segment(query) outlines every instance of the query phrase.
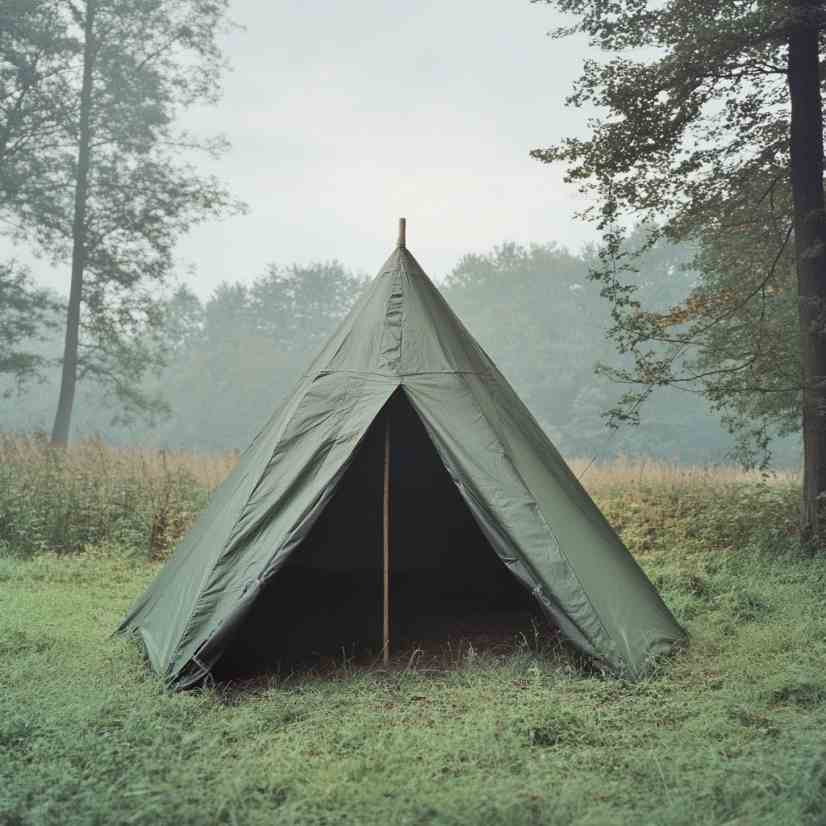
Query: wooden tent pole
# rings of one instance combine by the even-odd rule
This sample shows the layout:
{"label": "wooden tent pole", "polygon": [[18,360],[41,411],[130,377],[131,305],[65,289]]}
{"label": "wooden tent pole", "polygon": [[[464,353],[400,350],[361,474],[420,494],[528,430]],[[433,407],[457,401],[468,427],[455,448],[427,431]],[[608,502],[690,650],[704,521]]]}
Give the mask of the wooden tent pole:
{"label": "wooden tent pole", "polygon": [[[383,492],[383,662],[385,666],[389,665],[390,657],[390,495],[390,422],[389,411],[385,411],[384,467]],[[402,217],[399,221],[398,247],[404,248],[406,243],[406,219]]]}
{"label": "wooden tent pole", "polygon": [[389,596],[390,574],[390,436],[390,416],[386,414],[384,449],[383,517],[383,661],[385,666],[389,665],[390,651],[390,615]]}

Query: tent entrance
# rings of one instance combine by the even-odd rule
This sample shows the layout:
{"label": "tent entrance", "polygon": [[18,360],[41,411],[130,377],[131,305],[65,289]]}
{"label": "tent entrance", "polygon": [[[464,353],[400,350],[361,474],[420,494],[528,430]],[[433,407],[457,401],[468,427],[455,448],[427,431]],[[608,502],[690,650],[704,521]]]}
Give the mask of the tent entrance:
{"label": "tent entrance", "polygon": [[216,668],[217,679],[278,668],[282,671],[350,657],[369,663],[381,658],[383,633],[383,572],[382,517],[386,423],[390,422],[390,634],[392,659],[407,659],[417,647],[427,656],[454,655],[463,642],[478,649],[512,647],[519,633],[550,632],[549,623],[526,589],[512,576],[485,538],[442,463],[417,414],[401,390],[396,392],[371,426],[328,505],[305,540],[263,592]]}

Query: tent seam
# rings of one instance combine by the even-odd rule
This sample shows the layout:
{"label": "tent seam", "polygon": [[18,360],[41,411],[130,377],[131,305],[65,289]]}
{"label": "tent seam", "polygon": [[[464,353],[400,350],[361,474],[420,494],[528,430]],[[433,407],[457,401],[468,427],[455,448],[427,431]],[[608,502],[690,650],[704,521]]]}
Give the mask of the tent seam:
{"label": "tent seam", "polygon": [[[395,286],[389,290],[384,311],[384,321],[383,334],[391,330],[391,326],[389,322],[389,311],[391,302],[394,300]],[[395,270],[389,270],[387,274],[392,274],[398,286],[400,295],[402,291],[402,274],[404,271],[404,266],[400,256],[399,265]],[[399,343],[398,366],[401,366],[402,361],[401,357],[402,351],[402,323],[400,319],[399,326]],[[391,377],[398,377],[401,375],[399,370],[385,374],[378,373],[374,375],[388,375]],[[403,308],[403,294],[399,297],[399,302]],[[345,371],[359,373],[368,371]],[[380,355],[383,356],[383,352],[381,352],[381,342],[380,344]]]}
{"label": "tent seam", "polygon": [[404,319],[405,295],[404,284],[406,273],[404,265],[403,255],[400,259],[400,267],[397,274],[399,295],[398,301],[401,309],[399,316],[398,327],[399,339],[397,368],[396,375],[400,374],[403,361],[404,327]]}
{"label": "tent seam", "polygon": [[481,378],[493,379],[495,377],[489,372],[485,372],[466,370],[443,370],[421,371],[407,371],[395,373],[384,373],[373,371],[365,371],[342,368],[320,370],[313,376],[316,377],[339,373],[346,373],[360,375],[367,375],[393,379],[397,377],[437,375],[475,375]]}

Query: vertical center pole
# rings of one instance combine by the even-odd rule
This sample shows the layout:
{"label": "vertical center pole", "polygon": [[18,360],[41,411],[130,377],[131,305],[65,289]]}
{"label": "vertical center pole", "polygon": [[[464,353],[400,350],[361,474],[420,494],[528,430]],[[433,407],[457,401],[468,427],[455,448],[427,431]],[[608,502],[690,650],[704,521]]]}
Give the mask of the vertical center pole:
{"label": "vertical center pole", "polygon": [[390,418],[386,412],[384,451],[383,517],[383,661],[385,666],[389,665],[390,653],[390,608],[389,604],[390,568]]}

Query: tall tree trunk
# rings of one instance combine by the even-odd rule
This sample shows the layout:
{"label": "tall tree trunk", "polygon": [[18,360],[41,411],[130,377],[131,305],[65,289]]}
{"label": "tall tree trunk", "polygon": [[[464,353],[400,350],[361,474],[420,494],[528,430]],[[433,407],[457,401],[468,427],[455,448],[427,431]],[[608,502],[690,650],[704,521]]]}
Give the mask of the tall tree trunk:
{"label": "tall tree trunk", "polygon": [[792,0],[790,5],[795,17],[789,39],[788,62],[788,82],[791,104],[791,135],[790,152],[799,297],[800,339],[803,393],[802,402],[802,421],[804,456],[804,472],[801,511],[801,529],[804,542],[815,543],[820,539],[819,496],[826,493],[826,329],[826,214],[824,210],[823,118],[819,71],[819,28],[816,16],[820,13],[821,0]]}
{"label": "tall tree trunk", "polygon": [[70,292],[68,306],[61,383],[58,405],[51,438],[52,445],[64,446],[68,443],[77,378],[80,316],[84,271],[86,260],[87,209],[89,173],[91,158],[91,107],[96,46],[94,40],[95,0],[86,0],[84,26],[84,57],[80,109],[79,136],[73,222],[73,242]]}

